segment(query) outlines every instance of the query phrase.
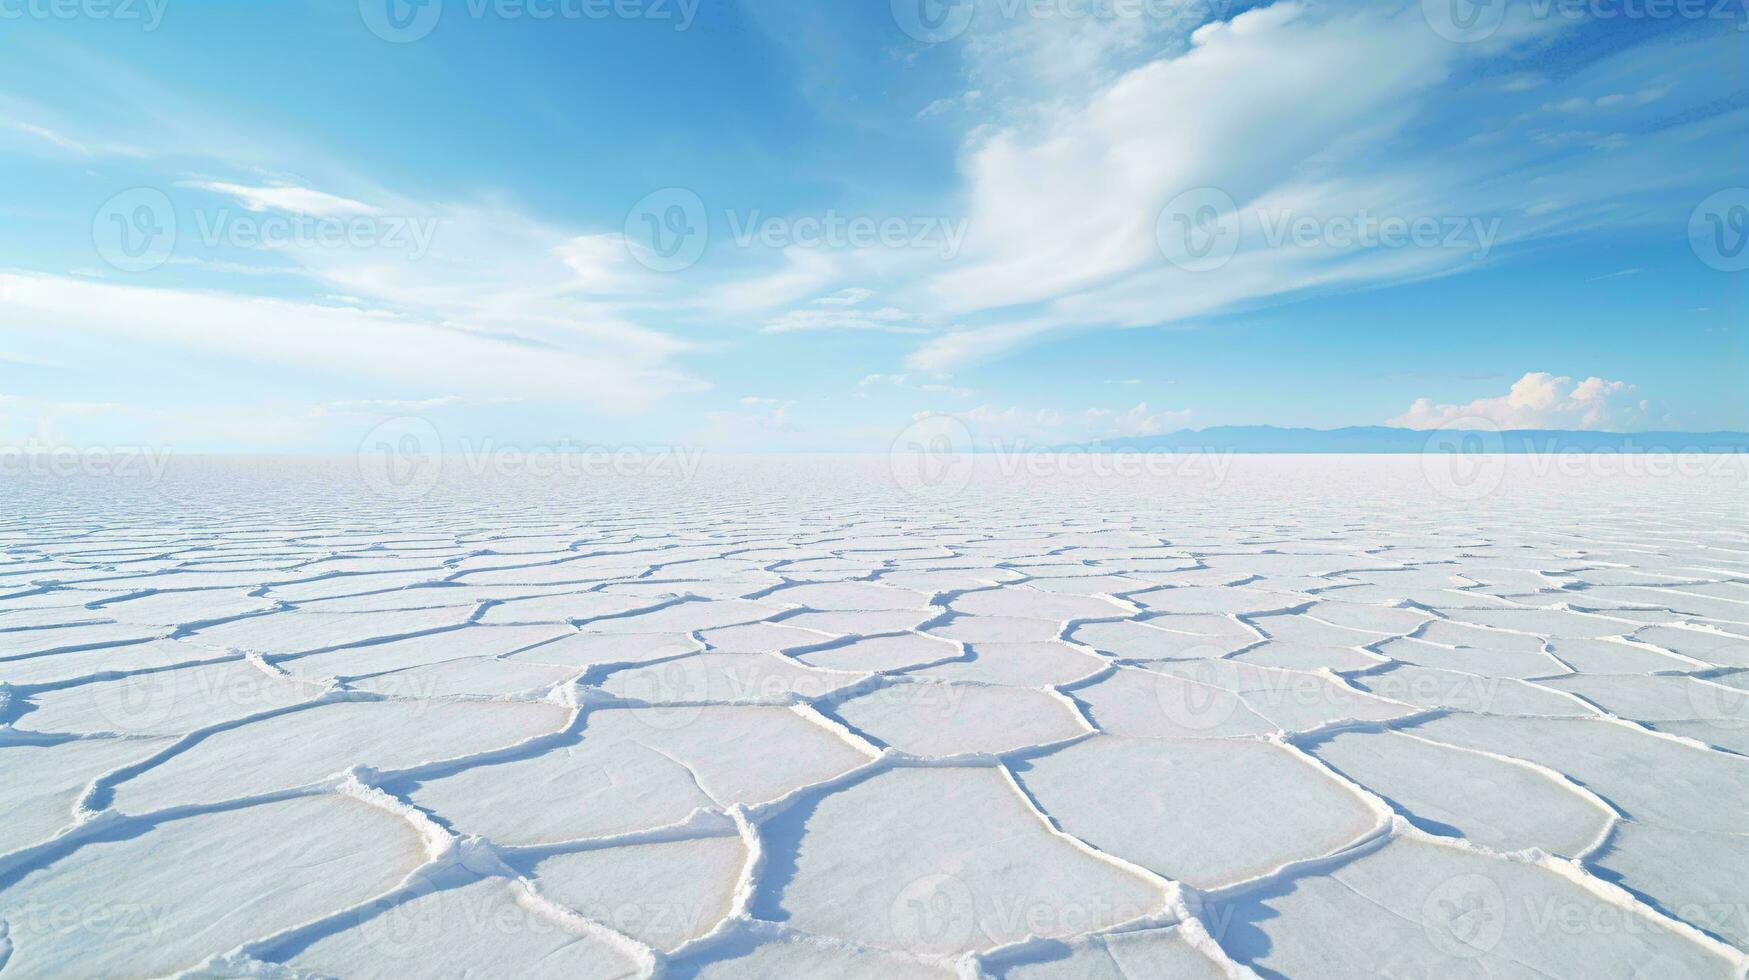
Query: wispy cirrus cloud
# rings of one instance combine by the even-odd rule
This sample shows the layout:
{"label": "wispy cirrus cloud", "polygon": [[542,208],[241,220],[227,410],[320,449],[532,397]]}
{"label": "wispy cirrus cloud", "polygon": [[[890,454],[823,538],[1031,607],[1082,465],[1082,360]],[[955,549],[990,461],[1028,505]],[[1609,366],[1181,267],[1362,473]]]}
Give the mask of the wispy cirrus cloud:
{"label": "wispy cirrus cloud", "polygon": [[[1517,73],[1504,84],[1486,77],[1571,27],[1563,18],[1535,19],[1518,7],[1488,44],[1452,44],[1430,29],[1417,5],[1328,8],[1286,0],[1173,33],[1028,25],[1028,50],[1062,46],[1124,70],[1090,72],[1003,103],[969,130],[961,160],[970,233],[961,256],[926,278],[913,305],[927,322],[957,324],[917,347],[906,360],[912,369],[953,370],[1071,330],[1169,325],[1307,296],[1406,283],[1480,269],[1502,249],[1556,236],[1683,221],[1693,201],[1654,206],[1649,196],[1717,181],[1734,109],[1673,82],[1672,68],[1693,57],[1682,37],[1626,47],[1557,82]],[[1161,239],[1177,231],[1163,221],[1180,195],[1207,189],[1230,202],[1220,208],[1221,231],[1232,236],[1232,255],[1213,268],[1186,269],[1167,258]],[[1404,247],[1346,232],[1358,224],[1389,220],[1467,227],[1468,248],[1440,234],[1432,244]],[[1602,129],[1563,131],[1549,122],[1581,111],[1611,113],[1612,125],[1634,125],[1635,138]],[[1503,122],[1498,100],[1508,93],[1522,108]],[[1668,124],[1620,118],[1623,113],[1658,113]],[[967,42],[972,56],[1009,41]],[[1696,162],[1672,169],[1672,157]]]}
{"label": "wispy cirrus cloud", "polygon": [[306,187],[291,185],[252,186],[221,181],[187,181],[183,185],[202,189],[233,198],[250,211],[276,210],[320,217],[356,215],[372,216],[381,214],[382,210],[375,206]]}

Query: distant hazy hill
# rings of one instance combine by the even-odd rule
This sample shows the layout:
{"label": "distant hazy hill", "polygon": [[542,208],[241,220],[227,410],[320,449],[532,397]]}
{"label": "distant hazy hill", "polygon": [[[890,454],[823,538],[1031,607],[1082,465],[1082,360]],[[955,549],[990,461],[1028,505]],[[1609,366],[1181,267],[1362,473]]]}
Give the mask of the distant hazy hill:
{"label": "distant hazy hill", "polygon": [[1417,453],[1425,451],[1452,451],[1542,453],[1577,451],[1660,452],[1749,452],[1749,432],[1648,432],[1620,433],[1568,430],[1417,430],[1379,426],[1349,427],[1328,430],[1266,426],[1224,426],[1152,436],[1099,441],[1092,448],[1119,451],[1197,451],[1265,453]]}

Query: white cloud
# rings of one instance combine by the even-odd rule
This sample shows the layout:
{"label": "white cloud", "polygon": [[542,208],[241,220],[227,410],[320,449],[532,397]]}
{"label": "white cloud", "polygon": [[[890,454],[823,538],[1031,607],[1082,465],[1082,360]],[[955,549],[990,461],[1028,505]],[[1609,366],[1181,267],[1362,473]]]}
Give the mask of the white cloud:
{"label": "white cloud", "polygon": [[364,309],[178,289],[155,289],[36,274],[0,274],[0,310],[10,327],[49,331],[82,330],[324,373],[381,380],[475,397],[527,397],[586,404],[605,412],[635,412],[671,392],[699,387],[662,363],[682,345],[659,334],[570,333],[548,340],[465,329],[453,323]]}
{"label": "white cloud", "polygon": [[557,245],[554,252],[576,275],[582,288],[588,292],[600,294],[620,294],[645,291],[656,287],[656,276],[633,256],[634,250],[648,252],[648,246],[627,239],[621,233],[602,233],[572,238]]}
{"label": "white cloud", "polygon": [[[1151,34],[1136,40],[1115,29],[1102,40],[1039,33],[1034,39],[1072,51],[1099,50],[1102,66],[1134,65],[1121,73],[1092,72],[1092,84],[1063,83],[970,129],[962,154],[970,231],[962,253],[917,290],[928,302],[898,293],[925,321],[966,323],[919,346],[906,361],[914,369],[947,370],[999,355],[1049,334],[1084,329],[1154,327],[1326,293],[1412,282],[1477,269],[1502,247],[1552,235],[1671,220],[1645,206],[1647,193],[1718,184],[1698,168],[1672,169],[1667,161],[1721,150],[1726,123],[1695,102],[1691,119],[1632,138],[1608,131],[1548,132],[1499,111],[1498,102],[1531,86],[1527,76],[1478,81],[1475,65],[1509,51],[1516,56],[1569,27],[1557,18],[1530,20],[1519,7],[1488,44],[1451,44],[1430,30],[1417,5],[1354,8],[1283,1],[1197,28],[1180,50]],[[1646,104],[1675,92],[1663,78],[1699,50],[1682,41],[1623,49],[1514,102],[1524,111],[1572,97],[1593,108]],[[1206,187],[1223,191],[1238,209],[1238,251],[1224,266],[1203,272],[1179,270],[1161,256],[1155,226],[1164,206],[1182,192]],[[1268,233],[1264,221],[1284,215],[1336,226],[1359,219],[1438,222],[1440,246],[1386,247],[1325,234],[1308,243]],[[1425,138],[1429,118],[1454,131],[1449,142]],[[1465,247],[1449,247],[1444,228],[1463,223]]]}
{"label": "white cloud", "polygon": [[1574,96],[1548,103],[1543,106],[1544,110],[1560,113],[1575,113],[1603,109],[1643,106],[1663,98],[1671,92],[1674,86],[1668,83],[1660,83],[1632,92],[1618,92],[1595,97]]}
{"label": "white cloud", "polygon": [[1153,410],[1144,402],[1124,410],[1093,408],[1067,412],[1050,409],[1032,409],[1012,406],[1002,410],[986,403],[958,415],[972,428],[975,440],[984,444],[1003,443],[1042,446],[1088,443],[1103,439],[1156,435],[1183,428],[1193,415],[1189,410]]}
{"label": "white cloud", "polygon": [[974,392],[970,389],[946,383],[948,376],[940,376],[932,380],[920,380],[906,374],[869,374],[857,383],[858,397],[864,397],[863,391],[871,387],[886,386],[935,394],[941,394],[956,398],[969,398]]}
{"label": "white cloud", "polygon": [[1565,429],[1607,431],[1628,431],[1667,420],[1647,401],[1637,397],[1635,385],[1593,377],[1581,381],[1544,372],[1525,373],[1504,396],[1478,399],[1466,404],[1437,404],[1428,398],[1417,398],[1407,411],[1386,424],[1424,430],[1454,424],[1461,426],[1486,423],[1502,429]]}
{"label": "white cloud", "polygon": [[711,441],[718,443],[745,444],[750,441],[757,445],[773,433],[793,434],[802,431],[790,414],[797,403],[793,400],[763,396],[744,396],[737,401],[744,411],[732,412],[715,411],[705,413],[705,418],[710,425]]}
{"label": "white cloud", "polygon": [[916,323],[915,316],[894,306],[868,310],[842,309],[815,309],[807,308],[791,310],[766,323],[762,332],[771,333],[835,330],[855,330],[913,334],[927,331]]}
{"label": "white cloud", "polygon": [[[135,147],[115,143],[97,142],[71,136],[59,129],[13,119],[0,122],[0,126],[27,135],[65,151],[88,157],[109,156],[137,158],[146,156],[145,152]],[[27,103],[0,96],[0,112],[9,113],[27,111],[32,107]]]}
{"label": "white cloud", "polygon": [[795,303],[828,287],[842,276],[839,261],[825,250],[792,246],[782,250],[783,266],[776,271],[760,276],[728,283],[707,291],[700,299],[699,306],[714,311],[743,312],[767,310]]}
{"label": "white cloud", "polygon": [[85,144],[49,128],[16,121],[5,122],[7,127],[48,142],[60,148],[84,155],[93,155],[94,151]]}
{"label": "white cloud", "polygon": [[835,294],[819,298],[813,301],[815,305],[832,306],[856,306],[874,295],[874,290],[860,287],[853,287],[842,290]]}
{"label": "white cloud", "polygon": [[305,187],[285,185],[252,186],[216,181],[195,181],[184,185],[203,189],[234,198],[248,210],[259,211],[275,210],[318,217],[371,216],[382,214],[382,210],[374,206]]}
{"label": "white cloud", "polygon": [[1216,185],[1242,204],[1283,183],[1307,160],[1356,135],[1398,121],[1415,95],[1444,77],[1451,46],[1432,35],[1420,17],[1312,17],[1297,3],[1283,2],[1198,29],[1194,46],[1181,56],[1156,60],[1117,78],[1082,105],[1055,107],[1036,124],[1007,126],[974,141],[964,165],[970,179],[971,211],[966,253],[970,261],[935,278],[931,292],[951,309],[970,309],[1041,300],[1094,285],[1159,260],[1154,236],[1156,216],[1176,193]]}

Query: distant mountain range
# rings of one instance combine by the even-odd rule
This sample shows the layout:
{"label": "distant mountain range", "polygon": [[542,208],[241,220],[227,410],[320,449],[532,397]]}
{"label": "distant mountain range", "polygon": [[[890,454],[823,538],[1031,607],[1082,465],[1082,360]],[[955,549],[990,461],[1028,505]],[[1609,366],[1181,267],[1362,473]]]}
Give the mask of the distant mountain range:
{"label": "distant mountain range", "polygon": [[1152,436],[1102,440],[1084,448],[1109,451],[1283,453],[1418,453],[1429,451],[1548,453],[1580,451],[1724,453],[1749,452],[1749,433],[1729,431],[1701,432],[1644,432],[1622,433],[1574,430],[1534,429],[1496,431],[1444,429],[1420,430],[1379,426],[1348,427],[1333,429],[1285,428],[1270,426],[1223,426]]}

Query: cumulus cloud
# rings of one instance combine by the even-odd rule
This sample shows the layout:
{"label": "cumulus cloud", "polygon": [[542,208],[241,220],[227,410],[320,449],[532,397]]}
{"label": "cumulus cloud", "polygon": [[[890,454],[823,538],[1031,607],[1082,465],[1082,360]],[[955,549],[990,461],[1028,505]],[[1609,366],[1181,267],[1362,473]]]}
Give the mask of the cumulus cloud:
{"label": "cumulus cloud", "polygon": [[1563,429],[1609,431],[1630,431],[1665,420],[1648,401],[1638,397],[1636,387],[1626,382],[1590,377],[1582,381],[1545,372],[1530,372],[1519,378],[1505,395],[1475,400],[1466,404],[1436,404],[1431,398],[1417,398],[1407,411],[1389,420],[1387,424],[1414,429],[1427,429],[1456,424],[1461,427],[1488,424],[1504,429]]}

